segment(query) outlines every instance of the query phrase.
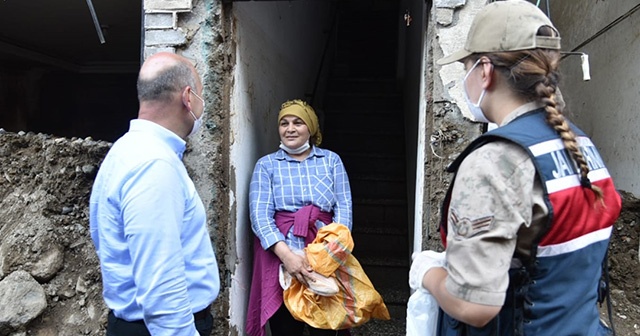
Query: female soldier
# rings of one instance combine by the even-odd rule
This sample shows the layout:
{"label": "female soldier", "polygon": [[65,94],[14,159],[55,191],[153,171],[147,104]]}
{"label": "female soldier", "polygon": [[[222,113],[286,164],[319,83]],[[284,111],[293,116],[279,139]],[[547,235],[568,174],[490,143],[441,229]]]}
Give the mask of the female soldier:
{"label": "female soldier", "polygon": [[[278,265],[283,264],[287,272],[307,286],[312,271],[305,258],[296,252],[301,250],[314,239],[319,228],[333,222],[343,224],[351,230],[352,220],[352,201],[348,177],[341,159],[336,153],[317,147],[322,139],[316,114],[312,107],[300,100],[293,100],[284,103],[278,117],[280,141],[280,150],[259,159],[255,166],[250,186],[250,217],[255,238],[254,245],[254,267],[248,314],[247,331],[249,335],[264,335],[267,319],[272,336],[291,336],[302,335],[305,323],[295,320],[283,303],[283,291],[278,282]],[[309,326],[311,336],[348,335],[348,331],[319,330]]]}
{"label": "female soldier", "polygon": [[564,117],[556,101],[560,42],[559,33],[542,11],[528,1],[514,0],[493,2],[482,9],[473,21],[464,49],[440,60],[440,65],[460,60],[467,71],[463,84],[470,109],[478,120],[497,123],[500,127],[477,138],[454,162],[448,169],[456,174],[444,202],[441,226],[446,249],[446,267],[442,265],[434,251],[423,251],[412,263],[409,282],[421,285],[435,297],[441,309],[438,335],[597,335],[602,332],[597,305],[599,282],[613,223],[619,215],[621,202],[606,168],[592,141]]}

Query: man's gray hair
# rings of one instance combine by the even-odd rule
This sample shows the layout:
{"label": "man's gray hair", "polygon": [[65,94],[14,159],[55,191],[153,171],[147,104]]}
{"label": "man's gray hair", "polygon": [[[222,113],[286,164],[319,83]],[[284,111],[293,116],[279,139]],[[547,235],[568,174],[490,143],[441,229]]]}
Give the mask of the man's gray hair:
{"label": "man's gray hair", "polygon": [[147,78],[143,79],[138,77],[137,83],[138,99],[140,102],[145,101],[159,101],[168,102],[172,99],[172,94],[182,91],[187,85],[196,90],[196,78],[190,66],[182,62],[177,63],[161,71],[153,78]]}

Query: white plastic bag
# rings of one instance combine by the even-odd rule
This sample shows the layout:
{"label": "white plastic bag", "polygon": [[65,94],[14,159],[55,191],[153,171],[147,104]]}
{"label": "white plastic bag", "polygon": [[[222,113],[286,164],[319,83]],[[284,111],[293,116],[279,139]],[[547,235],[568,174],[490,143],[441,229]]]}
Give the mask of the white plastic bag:
{"label": "white plastic bag", "polygon": [[425,288],[419,288],[409,298],[407,307],[406,330],[406,336],[432,336],[436,335],[439,308],[436,300]]}

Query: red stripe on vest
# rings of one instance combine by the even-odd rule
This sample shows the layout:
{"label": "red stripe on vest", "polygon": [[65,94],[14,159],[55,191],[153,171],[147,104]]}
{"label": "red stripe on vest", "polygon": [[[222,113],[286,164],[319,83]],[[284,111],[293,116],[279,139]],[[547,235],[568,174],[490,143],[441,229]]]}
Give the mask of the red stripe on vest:
{"label": "red stripe on vest", "polygon": [[553,222],[550,230],[542,239],[539,246],[545,246],[558,244],[567,242],[590,233],[613,225],[620,212],[621,206],[621,200],[614,188],[612,179],[608,178],[592,183],[600,187],[604,192],[604,203],[606,207],[596,199],[595,194],[589,189],[579,186],[559,191],[549,195],[549,198],[554,209],[561,210],[554,213]]}

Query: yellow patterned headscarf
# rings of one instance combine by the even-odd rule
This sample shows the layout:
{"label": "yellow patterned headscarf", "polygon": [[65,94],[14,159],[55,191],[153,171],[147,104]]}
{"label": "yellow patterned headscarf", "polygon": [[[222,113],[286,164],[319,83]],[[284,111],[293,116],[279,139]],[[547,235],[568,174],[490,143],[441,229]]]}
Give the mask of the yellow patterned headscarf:
{"label": "yellow patterned headscarf", "polygon": [[298,117],[303,120],[309,129],[310,135],[316,139],[315,144],[317,146],[321,144],[322,140],[322,136],[320,131],[319,126],[318,118],[313,108],[305,102],[299,99],[295,99],[286,102],[282,104],[279,114],[278,119],[278,123],[285,115],[292,115]]}

